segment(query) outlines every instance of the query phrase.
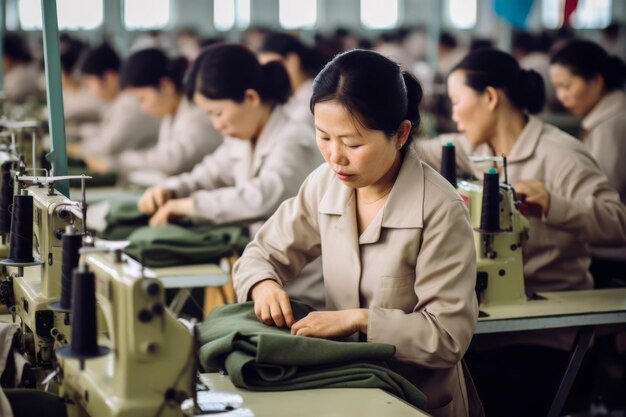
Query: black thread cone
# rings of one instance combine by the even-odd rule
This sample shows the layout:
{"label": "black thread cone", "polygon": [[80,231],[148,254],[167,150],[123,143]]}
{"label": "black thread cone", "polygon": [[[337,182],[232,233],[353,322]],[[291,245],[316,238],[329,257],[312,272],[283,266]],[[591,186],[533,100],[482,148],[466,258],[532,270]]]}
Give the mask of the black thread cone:
{"label": "black thread cone", "polygon": [[73,270],[72,279],[72,326],[71,353],[73,357],[84,358],[98,356],[99,349],[97,343],[96,310],[95,287],[95,275],[91,272],[81,272],[78,268]]}
{"label": "black thread cone", "polygon": [[11,168],[9,163],[5,163],[2,167],[2,186],[0,190],[0,234],[6,234],[10,233],[11,227],[11,216],[10,207],[13,202],[14,184],[11,172]]}
{"label": "black thread cone", "polygon": [[9,260],[22,263],[29,263],[34,262],[32,247],[33,247],[33,197],[29,195],[16,195],[13,200],[12,217],[9,250]]}
{"label": "black thread cone", "polygon": [[499,220],[500,220],[499,205],[500,196],[499,191],[499,174],[496,172],[490,172],[490,170],[484,174],[483,192],[482,199],[481,218],[480,229],[484,232],[496,232],[500,231],[500,227]]}
{"label": "black thread cone", "polygon": [[67,311],[71,310],[72,302],[72,288],[73,270],[78,266],[80,255],[79,250],[82,245],[82,235],[74,235],[64,234],[62,237],[62,256],[61,279],[61,286],[60,301],[58,305],[59,310]]}
{"label": "black thread cone", "polygon": [[442,147],[441,170],[441,175],[449,181],[454,188],[458,187],[457,186],[457,180],[456,163],[455,148],[453,144],[449,143]]}

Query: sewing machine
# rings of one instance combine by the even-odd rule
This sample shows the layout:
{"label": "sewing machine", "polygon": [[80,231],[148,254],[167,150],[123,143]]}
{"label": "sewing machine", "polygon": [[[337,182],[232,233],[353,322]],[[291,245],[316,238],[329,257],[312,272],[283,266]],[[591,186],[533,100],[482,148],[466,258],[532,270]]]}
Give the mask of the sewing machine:
{"label": "sewing machine", "polygon": [[[476,290],[481,306],[500,304],[522,303],[527,300],[524,283],[522,245],[529,237],[529,222],[519,211],[520,203],[513,187],[508,184],[508,177],[506,169],[506,157],[471,157],[471,161],[479,163],[490,162],[503,165],[505,179],[503,183],[499,183],[499,174],[495,167],[489,168],[485,174],[485,183],[458,181],[457,188],[468,208],[474,233],[475,244],[477,253],[477,277]],[[449,144],[443,147],[442,160],[447,165],[454,164],[454,151]],[[491,202],[483,201],[484,193],[483,184],[487,185],[487,176],[492,190]],[[446,176],[451,182],[456,183],[456,171],[446,170]],[[491,211],[485,216],[482,209]]]}
{"label": "sewing machine", "polygon": [[181,402],[195,396],[197,349],[193,332],[179,321],[164,305],[164,288],[159,280],[145,277],[143,269],[137,262],[118,251],[111,253],[89,253],[88,249],[80,260],[95,274],[96,300],[106,322],[106,337],[100,332],[100,343],[104,342],[111,350],[109,354],[84,361],[84,369],[81,369],[81,360],[66,355],[68,348],[58,351],[60,371],[60,395],[70,400],[68,407],[69,416],[114,417],[146,416],[177,417],[182,416]]}
{"label": "sewing machine", "polygon": [[499,185],[500,231],[494,232],[481,231],[480,227],[483,191],[481,185],[461,180],[458,184],[458,190],[467,203],[474,232],[474,236],[477,253],[477,291],[481,305],[488,304],[519,302],[526,301],[523,270],[522,245],[528,238],[529,226],[528,220],[519,212],[515,192],[512,186],[503,183]]}
{"label": "sewing machine", "polygon": [[21,348],[34,366],[48,368],[52,366],[53,349],[56,341],[63,343],[69,338],[69,317],[67,313],[53,311],[49,305],[59,299],[61,287],[62,236],[70,225],[79,230],[83,229],[84,208],[77,202],[70,200],[55,190],[53,177],[34,177],[18,176],[18,189],[22,195],[26,194],[33,197],[33,254],[35,261],[29,265],[23,265],[2,261],[6,269],[6,279],[12,282],[12,295],[13,305],[9,306],[11,313],[17,316],[22,327],[21,338]]}

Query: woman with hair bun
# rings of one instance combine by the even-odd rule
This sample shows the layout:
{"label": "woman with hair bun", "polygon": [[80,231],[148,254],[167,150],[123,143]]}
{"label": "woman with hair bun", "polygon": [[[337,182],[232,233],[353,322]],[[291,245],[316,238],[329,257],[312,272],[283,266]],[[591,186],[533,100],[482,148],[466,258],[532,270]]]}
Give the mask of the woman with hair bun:
{"label": "woman with hair bun", "polygon": [[[551,58],[550,76],[556,90],[559,101],[573,114],[582,118],[582,130],[580,138],[588,152],[595,158],[600,168],[608,178],[609,184],[617,190],[623,203],[626,204],[626,164],[624,160],[626,153],[626,95],[623,90],[626,79],[626,64],[618,57],[608,55],[604,49],[593,42],[582,40],[572,40],[554,52]],[[594,256],[591,268],[598,287],[608,286],[613,279],[621,279],[626,266],[626,247],[618,248],[603,248],[595,247],[590,249]]]}
{"label": "woman with hair bun", "polygon": [[[478,309],[474,288],[475,276],[475,254],[468,214],[458,194],[440,175],[419,160],[409,144],[420,123],[418,106],[422,96],[421,87],[415,78],[401,71],[397,64],[373,51],[353,50],[337,56],[315,78],[310,106],[314,115],[318,147],[326,162],[308,177],[295,198],[286,201],[264,225],[234,267],[233,279],[239,302],[253,300],[255,314],[264,324],[289,327],[294,335],[323,338],[386,343],[396,345],[395,359],[389,363],[391,369],[413,382],[427,397],[427,412],[435,416],[466,416],[480,404],[466,385],[461,359],[470,342],[477,319]],[[297,276],[304,266],[321,255],[322,261],[327,311],[313,312],[296,322],[284,285]]]}
{"label": "woman with hair bun", "polygon": [[321,54],[316,49],[307,46],[295,37],[285,33],[273,33],[267,35],[258,53],[259,59],[262,63],[273,61],[279,61],[284,65],[289,77],[293,93],[284,107],[288,114],[295,120],[313,124],[313,117],[309,107],[313,80],[322,68],[325,62]]}
{"label": "woman with hair bun", "polygon": [[[533,116],[543,108],[545,92],[542,79],[538,73],[521,69],[515,59],[506,53],[492,49],[482,49],[468,54],[453,70],[448,79],[448,93],[453,105],[452,117],[461,133],[441,136],[436,140],[421,140],[417,142],[418,153],[427,163],[439,168],[442,144],[451,141],[456,144],[457,166],[480,179],[486,167],[470,162],[469,157],[506,155],[509,181],[529,206],[530,238],[523,246],[525,289],[528,295],[544,291],[588,290],[594,286],[588,268],[591,261],[587,244],[623,245],[626,241],[626,208],[593,159],[578,140]],[[569,328],[476,336],[467,359],[488,416],[533,416],[546,415],[566,366],[577,329]]]}
{"label": "woman with hair bun", "polygon": [[[205,49],[192,66],[186,78],[187,87],[196,104],[208,114],[214,127],[224,136],[224,143],[190,172],[169,178],[159,185],[146,190],[138,203],[139,210],[151,216],[150,225],[164,224],[177,217],[189,217],[196,222],[219,224],[237,222],[250,223],[250,237],[253,237],[265,219],[269,218],[283,201],[295,195],[306,176],[323,161],[316,148],[313,129],[289,118],[283,107],[290,94],[289,78],[282,65],[276,61],[261,65],[254,54],[244,46],[229,44],[216,44]],[[310,266],[303,274],[300,285],[290,287],[291,294],[304,301],[319,308],[324,308],[321,267]]]}
{"label": "woman with hair bun", "polygon": [[148,182],[150,186],[170,176],[189,171],[207,155],[213,152],[222,143],[222,137],[213,127],[205,112],[187,99],[183,83],[184,75],[187,68],[187,62],[185,58],[169,59],[161,49],[152,48],[138,51],[129,56],[122,66],[120,74],[121,86],[139,101],[144,112],[160,119],[158,142],[152,147],[138,150],[126,150],[116,157],[105,160],[86,159],[91,169],[114,170],[127,174],[132,172],[149,170],[158,175],[152,175]]}

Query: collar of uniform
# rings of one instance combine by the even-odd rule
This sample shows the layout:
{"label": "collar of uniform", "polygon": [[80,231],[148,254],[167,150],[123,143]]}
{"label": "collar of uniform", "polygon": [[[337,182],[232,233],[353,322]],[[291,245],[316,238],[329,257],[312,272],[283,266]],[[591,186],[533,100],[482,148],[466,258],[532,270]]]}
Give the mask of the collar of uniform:
{"label": "collar of uniform", "polygon": [[268,120],[261,132],[257,140],[256,145],[255,156],[263,156],[269,153],[273,148],[273,141],[277,138],[276,131],[284,124],[287,117],[284,113],[282,106],[276,106],[272,111]]}
{"label": "collar of uniform", "polygon": [[607,94],[601,99],[587,116],[582,119],[582,128],[589,131],[605,120],[623,111],[626,103],[626,95],[621,91],[617,90]]}
{"label": "collar of uniform", "polygon": [[[271,152],[274,146],[274,142],[281,136],[277,134],[277,130],[281,128],[286,123],[287,119],[282,106],[276,106],[272,111],[268,120],[261,132],[256,143],[256,149],[254,150],[251,172],[254,176],[262,164],[262,162],[267,155]],[[248,142],[249,147],[252,142]]]}
{"label": "collar of uniform", "polygon": [[529,158],[533,155],[538,144],[541,133],[543,129],[543,122],[538,118],[534,116],[530,116],[528,121],[507,157],[507,162],[512,163],[522,161]]}
{"label": "collar of uniform", "polygon": [[[376,215],[372,222],[363,232],[359,239],[360,244],[378,242],[381,227],[392,228],[419,228],[423,226],[424,176],[423,168],[421,162],[413,150],[409,150],[405,157],[396,180],[387,200],[380,213]],[[347,211],[353,208],[354,190],[344,185],[334,176],[319,204],[318,211],[323,214],[336,215],[356,215]]]}

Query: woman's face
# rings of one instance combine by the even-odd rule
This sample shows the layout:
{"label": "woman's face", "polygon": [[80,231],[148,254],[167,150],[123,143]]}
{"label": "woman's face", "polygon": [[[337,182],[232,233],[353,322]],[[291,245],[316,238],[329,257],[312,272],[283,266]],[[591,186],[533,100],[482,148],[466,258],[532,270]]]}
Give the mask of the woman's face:
{"label": "woman's face", "polygon": [[225,136],[246,140],[252,139],[261,130],[259,125],[260,121],[258,115],[258,104],[252,99],[246,96],[242,102],[240,103],[230,99],[209,99],[199,93],[195,93],[194,98],[194,102],[208,114],[215,129]]}
{"label": "woman's face", "polygon": [[163,85],[159,89],[152,87],[131,87],[126,89],[140,101],[142,110],[147,113],[159,118],[163,118],[169,114],[174,112],[177,106],[179,98],[173,86],[164,87]]}
{"label": "woman's face", "polygon": [[[360,188],[374,185],[379,182],[392,167],[399,155],[397,147],[398,141],[397,135],[390,139],[381,131],[368,129],[362,126],[344,106],[335,101],[327,101],[314,104],[314,114],[317,145],[325,160],[336,175],[343,183],[352,188]],[[406,140],[406,135],[402,135],[401,144]]]}
{"label": "woman's face", "polygon": [[558,99],[567,110],[576,116],[583,117],[589,113],[601,98],[603,91],[603,85],[602,78],[598,76],[588,80],[572,73],[568,67],[557,64],[550,65],[550,77]]}
{"label": "woman's face", "polygon": [[457,125],[457,129],[462,132],[471,144],[478,145],[487,142],[493,135],[495,127],[495,118],[494,113],[490,107],[490,101],[487,92],[478,92],[465,84],[465,73],[461,70],[456,70],[450,74],[447,81],[448,95],[452,103],[452,119]]}

